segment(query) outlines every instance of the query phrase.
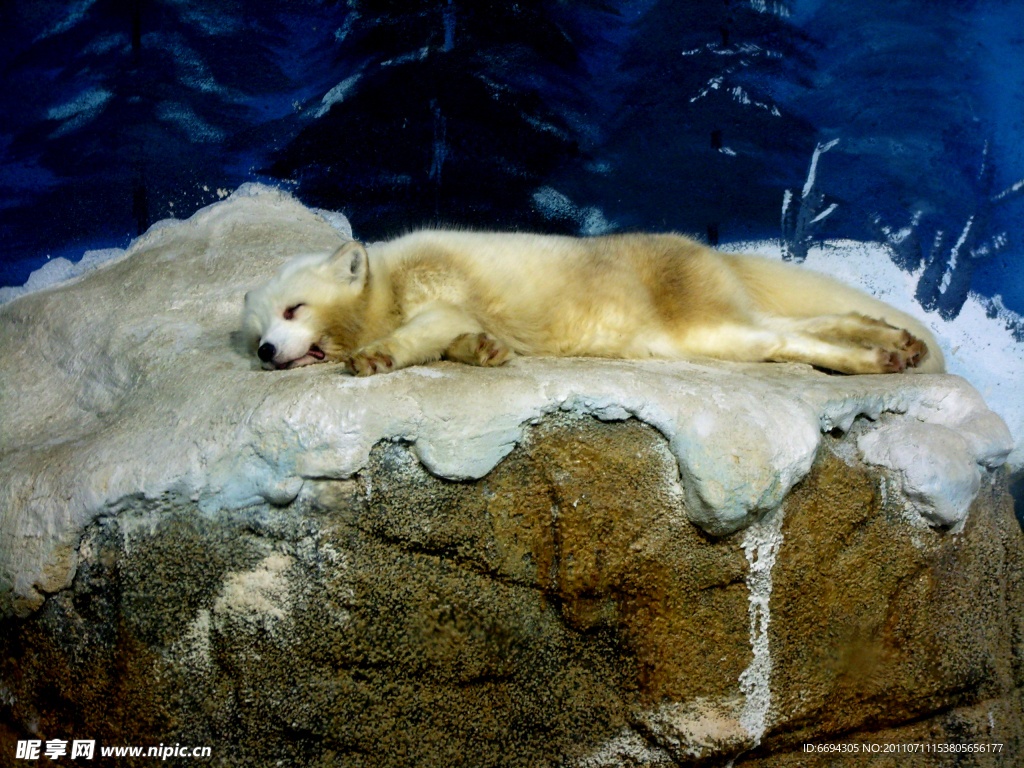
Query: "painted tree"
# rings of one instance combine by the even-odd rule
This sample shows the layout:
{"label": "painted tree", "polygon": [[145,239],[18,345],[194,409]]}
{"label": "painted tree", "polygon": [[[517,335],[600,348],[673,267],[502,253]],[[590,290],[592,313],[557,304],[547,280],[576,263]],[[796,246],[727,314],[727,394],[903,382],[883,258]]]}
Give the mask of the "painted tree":
{"label": "painted tree", "polygon": [[586,44],[586,33],[573,25],[575,11],[546,0],[489,3],[364,0],[351,3],[357,16],[336,48],[347,75],[323,97],[313,119],[276,157],[269,172],[296,183],[297,194],[314,205],[345,210],[363,237],[378,237],[422,223],[444,222],[506,227],[546,225],[531,203],[533,193],[552,172],[579,155],[580,124],[585,121],[578,96],[582,72],[579,47]]}
{"label": "painted tree", "polygon": [[839,143],[839,139],[834,139],[828,142],[817,144],[812,155],[806,178],[798,197],[791,189],[786,189],[783,195],[781,225],[782,235],[780,241],[783,259],[801,262],[806,259],[809,248],[816,238],[816,227],[838,209],[838,203],[832,201],[826,206],[826,196],[819,186],[819,163],[822,154],[829,151]]}
{"label": "painted tree", "polygon": [[921,13],[920,2],[893,0],[882,15],[873,7],[849,1],[822,4],[807,25],[808,34],[830,43],[819,50],[814,87],[799,95],[794,108],[816,117],[824,135],[841,138],[840,144],[828,154],[827,195],[839,206],[820,226],[818,235],[880,240],[891,244],[896,264],[908,271],[919,271],[917,298],[925,309],[938,311],[945,318],[955,317],[963,306],[978,266],[1004,249],[1012,233],[998,222],[1000,209],[1021,200],[1016,184],[1005,189],[996,185],[996,168],[989,146],[990,131],[979,95],[979,44],[971,37],[973,8],[954,4],[941,14]]}
{"label": "painted tree", "polygon": [[788,22],[788,4],[709,0],[681,4],[664,0],[655,4],[640,20],[623,57],[622,106],[600,152],[601,173],[591,184],[591,197],[623,225],[658,229],[675,228],[706,234],[710,241],[754,234],[775,234],[778,224],[778,203],[784,189],[799,184],[814,144],[813,127],[790,112],[783,97],[804,86],[803,70],[811,64],[804,50],[809,43]]}
{"label": "painted tree", "polygon": [[929,248],[923,248],[920,232],[923,217],[920,211],[914,213],[906,226],[897,229],[882,223],[880,217],[875,220],[883,239],[891,246],[899,263],[910,270],[922,269],[914,296],[925,310],[936,311],[947,321],[957,316],[967,299],[975,269],[978,263],[995,255],[1009,244],[1009,233],[1003,229],[993,232],[991,224],[997,209],[1019,198],[1024,190],[1024,179],[1019,180],[1007,188],[995,191],[993,171],[986,143],[977,175],[977,186],[961,221],[948,229],[937,226],[931,234]]}
{"label": "painted tree", "polygon": [[[228,0],[197,4],[160,0],[98,0],[64,7],[63,12],[7,63],[8,79],[25,90],[21,101],[34,107],[8,140],[7,159],[46,171],[46,181],[22,197],[16,216],[53,221],[39,241],[22,243],[26,250],[52,249],[59,241],[114,241],[143,231],[157,218],[186,215],[217,198],[217,187],[231,188],[250,177],[246,160],[267,136],[256,130],[291,110],[286,96],[302,89],[277,62],[295,53],[287,10],[261,17]],[[329,4],[322,9],[310,8],[305,17],[318,14],[324,26],[321,36],[331,37],[330,20],[348,13]],[[8,217],[8,230],[17,223]]]}

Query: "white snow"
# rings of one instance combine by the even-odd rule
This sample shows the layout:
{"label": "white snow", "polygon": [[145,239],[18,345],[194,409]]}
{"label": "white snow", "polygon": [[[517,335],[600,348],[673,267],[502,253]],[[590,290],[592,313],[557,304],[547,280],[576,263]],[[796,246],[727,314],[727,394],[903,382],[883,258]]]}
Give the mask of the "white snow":
{"label": "white snow", "polygon": [[1009,187],[991,198],[994,202],[1001,200],[1024,189],[1024,179],[1021,179],[1013,184]]}
{"label": "white snow", "polygon": [[47,117],[52,120],[58,120],[63,121],[61,126],[50,134],[50,138],[57,138],[75,130],[89,122],[99,115],[113,94],[105,89],[93,88],[87,90],[69,102],[48,110]]}
{"label": "white snow", "polygon": [[62,105],[48,110],[47,117],[52,120],[66,120],[83,112],[98,110],[105,103],[114,95],[109,91],[99,88],[93,88],[87,90],[69,102]]}
{"label": "white snow", "polygon": [[72,28],[82,20],[89,8],[95,4],[96,0],[79,0],[78,2],[70,3],[64,18],[51,28],[45,31],[38,36],[35,41],[38,41],[64,32]]}
{"label": "white snow", "polygon": [[[81,259],[75,263],[61,256],[47,261],[43,266],[32,272],[24,285],[0,287],[0,305],[19,297],[37,291],[58,286],[91,271],[105,262],[124,255],[127,249],[115,248],[86,250]],[[345,240],[353,239],[352,227],[348,220],[342,213],[323,209],[311,209],[313,213],[319,216],[336,230]],[[271,189],[258,183],[246,183],[233,192],[222,189],[217,190],[218,197],[225,198],[230,196],[241,197],[259,195]],[[160,229],[180,224],[181,220],[170,218],[155,222],[149,229],[144,237]],[[137,241],[133,241],[128,248],[133,248]]]}
{"label": "white snow", "polygon": [[807,198],[816,183],[816,178],[817,166],[821,154],[830,150],[839,142],[839,139],[834,139],[826,143],[818,143],[812,154],[812,158],[802,192],[802,197]]}
{"label": "white snow", "polygon": [[353,233],[351,225],[347,218],[339,212],[331,211],[324,209],[312,209],[314,213],[320,216],[338,232],[344,239],[348,240],[353,239]]}
{"label": "white snow", "polygon": [[624,765],[665,766],[677,765],[665,751],[651,745],[631,727],[625,726],[620,731],[589,753],[572,762],[573,768],[619,768]]}
{"label": "white snow", "polygon": [[710,79],[704,89],[701,90],[697,95],[690,98],[690,102],[692,103],[708,95],[711,90],[718,90],[722,85],[724,78],[720,76],[717,76]]}
{"label": "white snow", "polygon": [[780,116],[780,113],[775,105],[769,105],[765,103],[751,99],[748,92],[740,86],[736,86],[731,91],[734,99],[741,104],[746,105],[751,105],[769,112],[775,116]]}
{"label": "white snow", "polygon": [[89,271],[106,261],[123,255],[126,250],[117,248],[86,251],[78,262],[74,262],[62,257],[49,260],[40,268],[32,272],[23,286],[10,286],[0,287],[0,305],[22,295],[61,284]]}
{"label": "white snow", "polygon": [[959,253],[966,241],[968,237],[974,221],[974,217],[972,214],[968,219],[957,241],[951,251],[948,265],[940,285],[940,292],[945,293],[949,286],[952,280],[952,276],[957,267]]}
{"label": "white snow", "polygon": [[382,68],[406,63],[414,61],[420,61],[426,59],[430,51],[430,45],[421,47],[421,48],[381,62],[379,65]]}
{"label": "white snow", "polygon": [[750,7],[756,11],[763,14],[770,14],[778,16],[781,18],[787,18],[792,14],[789,8],[786,4],[779,2],[771,2],[770,4],[765,0],[749,0]]}
{"label": "white snow", "polygon": [[742,545],[749,567],[746,579],[748,590],[748,612],[750,623],[750,640],[753,656],[751,663],[740,675],[739,682],[745,701],[738,720],[754,740],[754,746],[759,745],[767,727],[767,719],[771,704],[771,684],[772,661],[769,644],[770,600],[773,585],[772,574],[777,555],[783,541],[782,528],[784,514],[781,506],[773,514],[749,527],[744,533]]}
{"label": "white snow", "polygon": [[[967,442],[960,434],[940,425],[913,422],[883,426],[861,437],[857,444],[866,462],[892,469],[899,474],[904,493],[920,515],[932,524],[952,527],[960,525],[966,518],[969,506],[979,490],[983,472],[977,463],[962,460],[971,453]],[[924,452],[919,448],[924,445],[932,446],[931,450]]]}
{"label": "white snow", "polygon": [[142,37],[142,45],[144,49],[159,49],[167,52],[173,57],[175,66],[175,76],[183,84],[200,91],[210,93],[217,93],[227,96],[232,96],[225,87],[218,84],[204,58],[188,42],[187,38],[180,32],[167,31],[145,32]]}
{"label": "white snow", "polygon": [[580,235],[589,236],[600,235],[608,232],[612,227],[598,207],[581,208],[571,201],[569,197],[551,187],[546,186],[537,189],[532,196],[535,205],[539,211],[549,218],[564,218],[577,221]]}
{"label": "white snow", "polygon": [[157,105],[155,112],[158,119],[175,125],[188,134],[190,141],[194,143],[222,142],[226,137],[225,132],[202,119],[189,105],[183,102],[164,101]]}
{"label": "white snow", "polygon": [[351,93],[353,88],[362,77],[362,73],[360,72],[345,79],[333,87],[324,95],[320,106],[315,114],[318,118],[324,116],[334,104],[341,103]]}
{"label": "white snow", "polygon": [[[93,520],[140,504],[139,499],[193,501],[202,513],[263,503],[287,505],[317,479],[351,477],[366,466],[371,448],[381,440],[406,440],[427,469],[453,479],[481,478],[515,447],[528,423],[560,409],[610,419],[638,418],[662,431],[678,461],[689,520],[715,536],[744,528],[774,509],[812,466],[824,430],[849,427],[859,413],[894,424],[930,424],[959,434],[958,452],[941,453],[967,475],[978,466],[997,466],[1010,449],[1009,434],[969,384],[957,376],[828,376],[804,366],[685,362],[523,358],[494,370],[447,363],[368,378],[345,376],[337,364],[268,373],[234,342],[245,291],[267,279],[289,256],[334,248],[346,235],[281,191],[248,184],[227,199],[203,209],[186,221],[168,221],[135,241],[127,252],[64,284],[18,298],[0,308],[0,414],[0,440],[4,453],[0,468],[0,603],[24,614],[73,578],[80,534]],[[921,500],[964,498],[959,484],[921,488]],[[895,473],[906,469],[898,451],[888,452]],[[915,447],[916,455],[932,455],[935,441]],[[907,483],[925,482],[909,468]]]}
{"label": "white snow", "polygon": [[827,208],[810,220],[809,224],[813,224],[819,222],[823,220],[833,213],[838,207],[838,203],[831,203]]}

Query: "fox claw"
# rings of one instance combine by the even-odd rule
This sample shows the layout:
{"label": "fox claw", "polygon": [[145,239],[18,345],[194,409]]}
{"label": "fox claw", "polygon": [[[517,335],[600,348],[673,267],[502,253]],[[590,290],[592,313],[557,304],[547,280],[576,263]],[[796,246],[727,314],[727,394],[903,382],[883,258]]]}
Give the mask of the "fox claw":
{"label": "fox claw", "polygon": [[365,352],[359,351],[346,359],[347,366],[354,375],[361,376],[366,376],[393,371],[395,366],[394,359],[391,355],[381,352]]}
{"label": "fox claw", "polygon": [[499,366],[506,362],[512,354],[512,350],[500,340],[485,332],[462,334],[449,347],[444,354],[447,359],[472,365],[485,366]]}

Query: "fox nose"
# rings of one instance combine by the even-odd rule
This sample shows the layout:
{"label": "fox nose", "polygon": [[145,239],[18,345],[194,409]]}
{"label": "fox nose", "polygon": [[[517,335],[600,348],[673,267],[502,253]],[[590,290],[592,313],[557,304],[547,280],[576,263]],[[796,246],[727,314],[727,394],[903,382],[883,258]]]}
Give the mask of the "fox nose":
{"label": "fox nose", "polygon": [[275,354],[276,350],[273,344],[268,342],[260,345],[257,351],[257,355],[262,362],[271,362]]}

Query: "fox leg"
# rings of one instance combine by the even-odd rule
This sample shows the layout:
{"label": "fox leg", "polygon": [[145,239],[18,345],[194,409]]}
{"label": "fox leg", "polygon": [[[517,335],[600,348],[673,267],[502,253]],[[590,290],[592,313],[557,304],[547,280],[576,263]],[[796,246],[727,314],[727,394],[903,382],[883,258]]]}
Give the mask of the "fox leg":
{"label": "fox leg", "polygon": [[902,370],[907,367],[914,367],[924,358],[928,350],[928,346],[905,329],[893,326],[883,320],[856,313],[805,318],[766,318],[767,326],[782,330],[809,334],[822,340],[844,345],[853,345],[884,350],[895,354]]}
{"label": "fox leg", "polygon": [[[357,350],[346,361],[351,371],[357,375],[371,375],[441,359],[443,354],[462,362],[475,362],[477,358],[471,359],[482,337],[493,340],[473,317],[463,310],[451,304],[435,303],[424,308],[390,334]],[[485,358],[496,347],[485,343]],[[480,362],[476,364],[500,364]]]}
{"label": "fox leg", "polygon": [[752,325],[729,324],[692,329],[678,346],[684,354],[747,362],[799,362],[848,374],[866,374],[900,372],[906,368],[906,359],[897,352],[877,346],[866,346],[850,341],[839,341],[804,332]]}

